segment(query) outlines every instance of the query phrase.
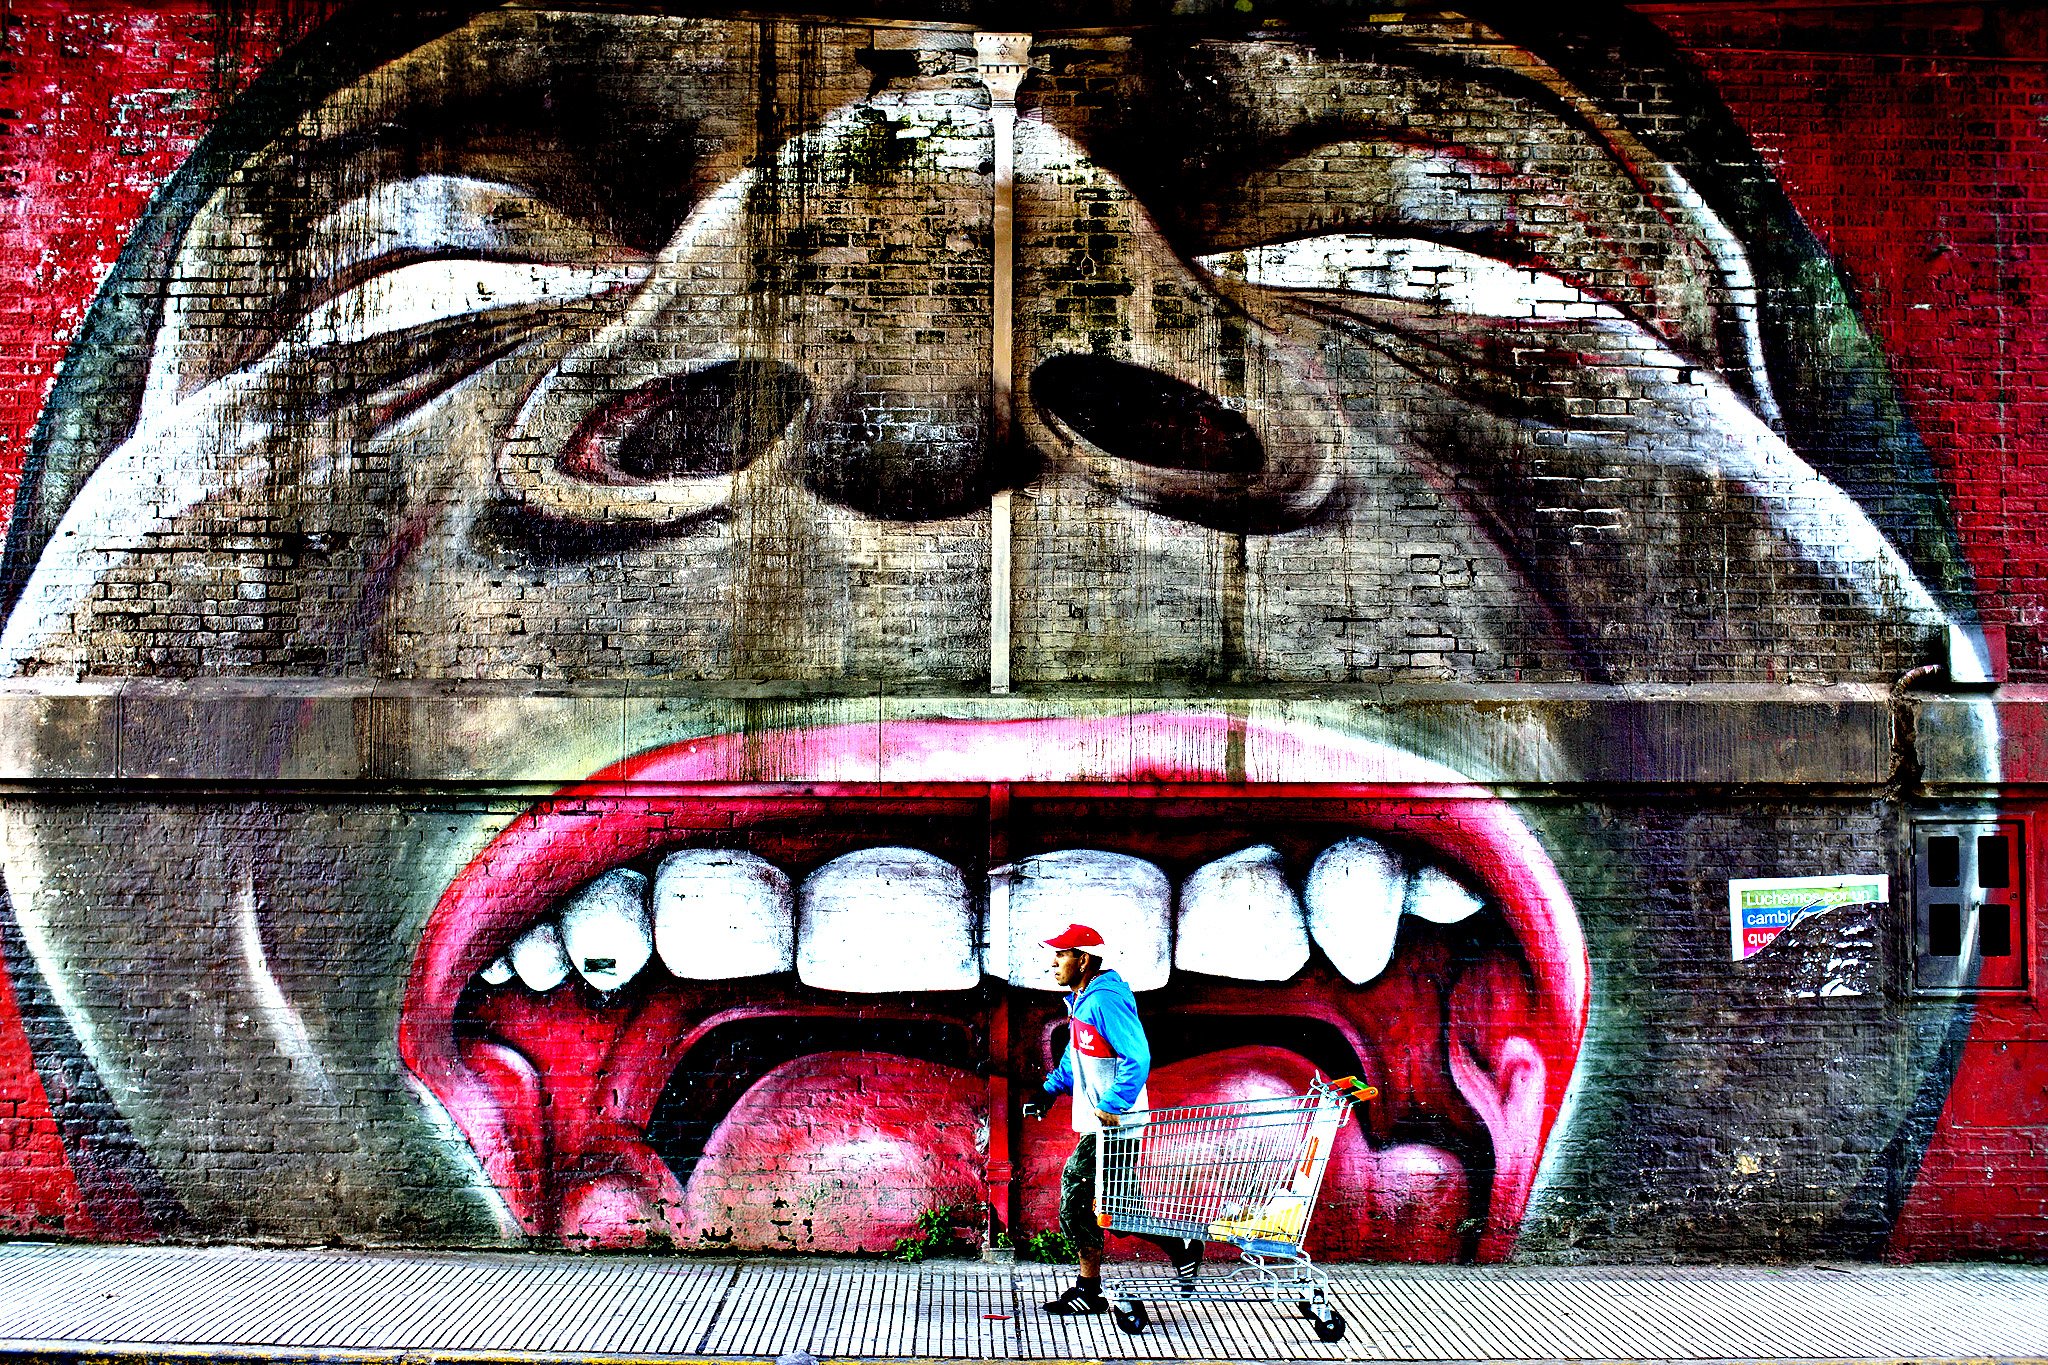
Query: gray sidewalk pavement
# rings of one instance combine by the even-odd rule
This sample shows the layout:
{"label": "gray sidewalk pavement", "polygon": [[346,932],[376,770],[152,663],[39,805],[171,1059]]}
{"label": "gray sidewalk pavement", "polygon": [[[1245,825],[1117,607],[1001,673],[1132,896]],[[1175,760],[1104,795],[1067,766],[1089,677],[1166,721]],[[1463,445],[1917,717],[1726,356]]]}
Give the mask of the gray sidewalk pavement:
{"label": "gray sidewalk pavement", "polygon": [[1067,1281],[1063,1268],[940,1260],[914,1266],[882,1261],[341,1251],[11,1243],[0,1249],[0,1352],[56,1361],[243,1359],[427,1361],[539,1356],[753,1358],[806,1350],[822,1358],[1088,1360],[1971,1360],[2048,1358],[2048,1268],[1997,1265],[1729,1267],[1332,1267],[1333,1298],[1350,1323],[1342,1341],[1322,1344],[1289,1304],[1150,1304],[1150,1330],[1127,1336],[1105,1318],[1051,1319],[1038,1308]]}

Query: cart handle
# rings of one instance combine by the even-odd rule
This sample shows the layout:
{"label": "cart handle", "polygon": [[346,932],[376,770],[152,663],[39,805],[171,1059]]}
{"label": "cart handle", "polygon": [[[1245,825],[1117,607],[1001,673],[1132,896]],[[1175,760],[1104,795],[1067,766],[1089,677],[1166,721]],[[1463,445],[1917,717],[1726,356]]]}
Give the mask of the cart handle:
{"label": "cart handle", "polygon": [[1336,1079],[1330,1083],[1333,1087],[1346,1093],[1353,1103],[1360,1103],[1377,1098],[1380,1092],[1377,1087],[1366,1083],[1358,1076],[1354,1075]]}

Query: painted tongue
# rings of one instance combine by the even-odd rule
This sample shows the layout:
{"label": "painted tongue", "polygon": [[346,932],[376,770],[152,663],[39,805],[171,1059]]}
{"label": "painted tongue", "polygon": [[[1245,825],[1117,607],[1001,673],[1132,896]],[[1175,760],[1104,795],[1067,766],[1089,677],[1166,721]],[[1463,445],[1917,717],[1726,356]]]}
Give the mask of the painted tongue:
{"label": "painted tongue", "polygon": [[[619,1048],[622,1014],[588,1007],[575,998],[507,992],[495,999],[477,1020],[488,1031],[459,1043],[465,1065],[484,1082],[497,1113],[498,1145],[479,1151],[488,1173],[530,1233],[558,1235],[570,1245],[621,1246],[680,1240],[670,1215],[682,1196],[681,1185],[645,1141],[645,1123],[631,1120],[635,1097],[622,1088]],[[667,1036],[657,1020],[644,1036]]]}
{"label": "painted tongue", "polygon": [[844,1252],[889,1250],[897,1239],[915,1234],[920,1211],[979,1204],[986,1151],[986,1082],[955,1068],[887,1053],[827,1052],[801,1057],[774,1069],[746,1091],[711,1136],[672,1216],[690,1242],[746,1248]]}

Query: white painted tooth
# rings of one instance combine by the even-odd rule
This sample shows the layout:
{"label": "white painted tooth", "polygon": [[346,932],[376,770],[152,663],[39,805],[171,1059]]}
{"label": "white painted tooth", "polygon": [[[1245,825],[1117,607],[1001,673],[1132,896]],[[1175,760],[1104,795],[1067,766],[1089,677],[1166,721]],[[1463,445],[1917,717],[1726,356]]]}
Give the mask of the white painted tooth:
{"label": "white painted tooth", "polygon": [[652,956],[651,928],[645,903],[648,883],[646,875],[628,868],[616,868],[601,875],[582,890],[559,915],[563,947],[572,966],[593,988],[609,992],[633,980]]}
{"label": "white painted tooth", "polygon": [[479,974],[481,978],[486,984],[494,987],[503,985],[510,981],[517,974],[508,957],[501,955],[483,968]]}
{"label": "white painted tooth", "polygon": [[979,983],[981,968],[975,941],[975,915],[964,877],[951,863],[926,851],[904,847],[884,847],[851,852],[818,868],[804,881],[799,899],[796,963],[800,980],[813,987],[860,993],[969,989]]}
{"label": "white painted tooth", "polygon": [[1370,838],[1354,837],[1331,846],[1319,856],[1303,884],[1309,931],[1337,969],[1350,981],[1360,985],[1382,974],[1391,956],[1408,882],[1398,856]]}
{"label": "white painted tooth", "polygon": [[1433,866],[1421,869],[1410,881],[1404,908],[1406,913],[1440,925],[1454,924],[1470,917],[1483,907],[1484,901],[1463,884],[1441,869]]}
{"label": "white painted tooth", "polygon": [[1066,849],[1035,855],[1014,864],[1008,904],[1009,947],[1007,980],[1018,986],[1058,991],[1050,973],[1052,953],[1042,942],[1075,922],[1094,928],[1107,942],[1106,960],[1135,992],[1164,987],[1171,971],[1171,885],[1163,871],[1147,860],[1095,849]]}
{"label": "white painted tooth", "polygon": [[1287,980],[1297,973],[1309,959],[1309,939],[1301,905],[1286,878],[1281,854],[1269,845],[1258,845],[1214,860],[1190,874],[1181,887],[1173,962],[1180,969],[1245,980]]}
{"label": "white painted tooth", "polygon": [[563,946],[558,926],[550,920],[534,924],[513,945],[508,955],[520,980],[532,991],[544,993],[559,985],[570,973],[571,965]]}
{"label": "white painted tooth", "polygon": [[666,856],[658,868],[652,897],[655,943],[665,965],[677,978],[717,980],[787,972],[795,966],[795,894],[789,877],[778,866],[750,852],[710,849],[685,849]]}

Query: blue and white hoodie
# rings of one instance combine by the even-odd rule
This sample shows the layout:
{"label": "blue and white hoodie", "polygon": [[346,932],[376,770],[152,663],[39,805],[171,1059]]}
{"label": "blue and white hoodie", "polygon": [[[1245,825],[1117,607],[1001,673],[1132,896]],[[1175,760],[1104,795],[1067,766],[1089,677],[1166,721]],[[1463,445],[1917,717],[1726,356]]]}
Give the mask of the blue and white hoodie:
{"label": "blue and white hoodie", "polygon": [[1117,1114],[1150,1107],[1144,1086],[1152,1063],[1149,1044],[1138,1016],[1134,995],[1123,979],[1114,971],[1105,969],[1065,999],[1070,1021],[1068,1049],[1056,1069],[1046,1079],[1044,1089],[1053,1096],[1073,1091],[1072,1126],[1077,1133],[1098,1132],[1101,1127],[1096,1110]]}

